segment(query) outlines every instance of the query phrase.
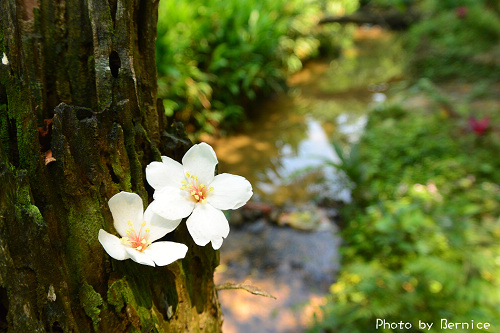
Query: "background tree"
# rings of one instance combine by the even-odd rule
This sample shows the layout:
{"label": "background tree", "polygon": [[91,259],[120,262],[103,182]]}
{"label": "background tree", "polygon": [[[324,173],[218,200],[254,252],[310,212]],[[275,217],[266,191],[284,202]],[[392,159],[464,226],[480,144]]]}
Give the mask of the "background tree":
{"label": "background tree", "polygon": [[168,239],[187,244],[189,249],[185,259],[164,267],[149,267],[127,260],[122,262],[111,259],[96,239],[100,228],[113,232],[112,219],[107,203],[109,198],[120,191],[138,192],[146,204],[153,191],[145,181],[144,170],[147,164],[165,154],[179,160],[190,144],[181,125],[167,126],[161,102],[157,100],[157,80],[155,60],[157,1],[143,0],[1,0],[0,6],[0,205],[0,329],[11,332],[168,331],[176,332],[221,331],[221,314],[213,282],[213,272],[218,263],[218,253],[209,246],[199,247],[194,244],[183,223]]}

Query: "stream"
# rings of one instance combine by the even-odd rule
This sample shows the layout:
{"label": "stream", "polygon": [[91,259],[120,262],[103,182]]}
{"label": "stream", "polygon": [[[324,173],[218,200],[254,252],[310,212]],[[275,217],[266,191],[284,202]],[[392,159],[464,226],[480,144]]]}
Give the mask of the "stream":
{"label": "stream", "polygon": [[226,172],[244,176],[253,184],[254,197],[244,208],[230,213],[231,232],[221,249],[221,263],[216,272],[215,279],[218,284],[229,281],[248,284],[260,288],[273,295],[276,299],[253,295],[243,290],[220,290],[219,297],[224,315],[223,332],[228,333],[279,332],[303,332],[316,316],[320,316],[319,307],[325,303],[325,297],[338,272],[340,259],[338,251],[341,242],[335,222],[337,215],[334,203],[351,201],[350,182],[343,173],[332,167],[324,167],[326,160],[339,164],[340,160],[331,143],[335,142],[346,152],[359,140],[368,118],[367,112],[390,97],[390,89],[402,79],[404,52],[397,36],[376,27],[357,29],[352,46],[343,50],[342,55],[334,60],[319,60],[308,63],[303,70],[290,77],[288,82],[289,90],[262,103],[252,111],[253,116],[238,133],[211,141],[219,160],[219,172]]}

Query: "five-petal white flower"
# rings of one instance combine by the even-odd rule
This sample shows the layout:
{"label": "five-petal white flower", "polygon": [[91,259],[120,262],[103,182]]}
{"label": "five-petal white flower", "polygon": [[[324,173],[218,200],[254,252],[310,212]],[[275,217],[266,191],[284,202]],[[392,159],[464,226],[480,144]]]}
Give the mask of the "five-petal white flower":
{"label": "five-petal white flower", "polygon": [[115,230],[123,237],[119,238],[101,229],[99,231],[98,239],[108,254],[113,258],[119,260],[131,259],[138,263],[153,266],[163,266],[185,257],[188,248],[184,244],[166,241],[154,242],[175,229],[179,224],[182,219],[165,219],[157,215],[149,207],[144,213],[142,199],[136,193],[120,192],[112,197],[108,202],[114,221]]}
{"label": "five-petal white flower", "polygon": [[196,244],[203,246],[211,242],[214,249],[219,249],[229,232],[229,223],[221,210],[234,209],[240,208],[249,200],[253,193],[251,184],[243,177],[225,173],[214,176],[215,168],[218,163],[216,155],[212,147],[205,143],[201,143],[193,146],[187,151],[182,160],[182,164],[168,157],[162,156],[162,162],[151,162],[146,169],[146,178],[149,184],[155,189],[153,202],[149,206],[155,213],[167,219],[176,219],[189,217],[186,223],[188,230]]}

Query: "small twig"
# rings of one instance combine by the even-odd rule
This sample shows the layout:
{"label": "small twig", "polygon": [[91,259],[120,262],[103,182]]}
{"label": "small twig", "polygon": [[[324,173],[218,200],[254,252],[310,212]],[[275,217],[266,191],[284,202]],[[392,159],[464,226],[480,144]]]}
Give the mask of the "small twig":
{"label": "small twig", "polygon": [[277,298],[265,291],[257,287],[247,284],[242,284],[230,282],[226,282],[223,284],[219,284],[215,286],[215,289],[218,290],[240,289],[246,290],[248,292],[255,295],[277,299]]}

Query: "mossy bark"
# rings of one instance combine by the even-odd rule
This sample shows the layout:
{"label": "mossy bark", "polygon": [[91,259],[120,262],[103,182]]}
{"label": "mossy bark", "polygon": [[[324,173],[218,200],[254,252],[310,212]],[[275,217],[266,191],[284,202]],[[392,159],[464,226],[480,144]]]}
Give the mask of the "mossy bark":
{"label": "mossy bark", "polygon": [[218,263],[218,253],[209,246],[199,247],[194,244],[183,222],[167,239],[187,244],[189,248],[186,258],[165,267],[142,266],[130,260],[121,262],[110,258],[96,239],[100,228],[114,233],[112,219],[107,203],[109,198],[120,191],[138,192],[146,204],[152,197],[152,189],[146,184],[144,170],[147,164],[165,155],[179,160],[191,144],[178,124],[167,124],[157,93],[155,52],[157,0],[1,0],[0,6],[0,158],[0,331],[21,332],[216,332],[221,330],[221,314],[213,282],[213,272]]}

